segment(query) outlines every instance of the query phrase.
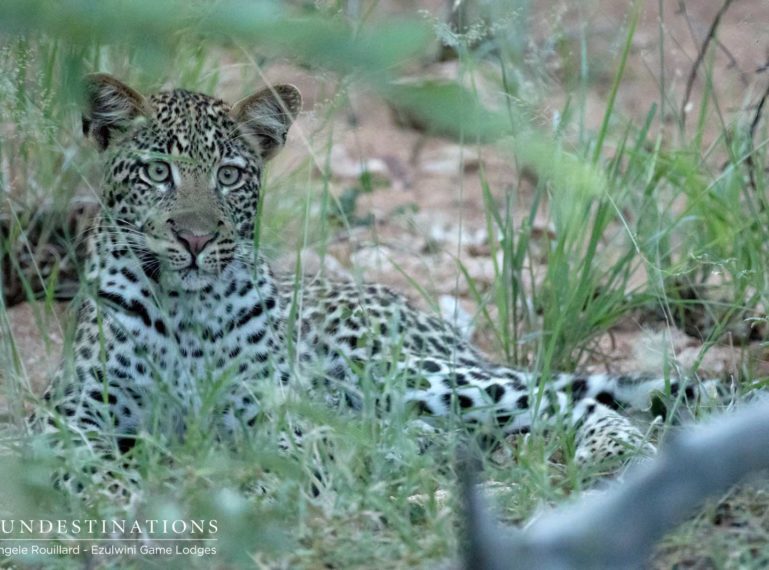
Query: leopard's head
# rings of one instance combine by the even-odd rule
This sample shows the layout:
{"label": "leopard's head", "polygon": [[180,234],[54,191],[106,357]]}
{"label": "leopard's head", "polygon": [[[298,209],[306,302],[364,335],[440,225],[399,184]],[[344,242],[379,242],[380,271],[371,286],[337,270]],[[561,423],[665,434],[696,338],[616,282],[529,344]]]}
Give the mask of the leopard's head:
{"label": "leopard's head", "polygon": [[96,74],[87,77],[83,131],[108,153],[102,189],[102,220],[99,231],[122,238],[145,265],[149,264],[165,281],[188,290],[200,289],[211,283],[251,244],[260,196],[261,177],[264,164],[283,147],[289,127],[301,108],[301,96],[293,85],[279,85],[266,88],[232,105],[206,95],[179,89],[145,96],[109,75]]}

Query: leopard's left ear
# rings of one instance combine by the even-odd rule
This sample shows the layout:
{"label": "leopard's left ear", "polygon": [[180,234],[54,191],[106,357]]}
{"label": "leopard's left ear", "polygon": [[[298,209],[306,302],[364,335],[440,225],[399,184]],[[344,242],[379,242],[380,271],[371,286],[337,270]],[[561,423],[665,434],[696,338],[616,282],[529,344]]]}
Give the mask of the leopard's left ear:
{"label": "leopard's left ear", "polygon": [[289,128],[301,110],[302,104],[301,94],[295,86],[288,84],[283,84],[266,88],[237,102],[232,108],[231,115],[240,125],[243,131],[261,152],[265,160],[271,158],[284,146]]}

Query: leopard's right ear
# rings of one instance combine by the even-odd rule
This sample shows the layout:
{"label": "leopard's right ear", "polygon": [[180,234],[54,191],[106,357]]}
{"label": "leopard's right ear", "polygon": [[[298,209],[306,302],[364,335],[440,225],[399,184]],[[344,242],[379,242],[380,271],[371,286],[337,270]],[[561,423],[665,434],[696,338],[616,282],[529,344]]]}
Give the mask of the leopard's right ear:
{"label": "leopard's right ear", "polygon": [[92,137],[96,142],[99,150],[106,150],[115,134],[125,131],[136,117],[146,114],[146,100],[141,94],[108,74],[89,74],[84,79],[84,106],[82,120],[83,135]]}

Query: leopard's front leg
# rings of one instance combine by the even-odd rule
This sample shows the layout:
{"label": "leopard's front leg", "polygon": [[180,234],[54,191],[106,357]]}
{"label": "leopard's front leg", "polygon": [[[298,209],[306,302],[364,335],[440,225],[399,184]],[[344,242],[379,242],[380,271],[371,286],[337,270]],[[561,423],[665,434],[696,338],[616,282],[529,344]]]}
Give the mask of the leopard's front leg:
{"label": "leopard's front leg", "polygon": [[[125,339],[125,333],[97,312],[95,303],[87,302],[79,308],[72,363],[71,367],[64,365],[47,390],[41,403],[30,418],[29,422],[32,433],[42,438],[46,449],[51,449],[61,465],[54,474],[54,485],[91,501],[102,495],[126,505],[135,499],[139,489],[140,476],[127,452],[135,445],[138,427],[142,425],[147,396],[146,387],[121,381],[130,378],[128,371],[118,362],[112,362],[111,358],[122,360],[114,346]],[[114,355],[110,358],[105,357],[109,350]]]}

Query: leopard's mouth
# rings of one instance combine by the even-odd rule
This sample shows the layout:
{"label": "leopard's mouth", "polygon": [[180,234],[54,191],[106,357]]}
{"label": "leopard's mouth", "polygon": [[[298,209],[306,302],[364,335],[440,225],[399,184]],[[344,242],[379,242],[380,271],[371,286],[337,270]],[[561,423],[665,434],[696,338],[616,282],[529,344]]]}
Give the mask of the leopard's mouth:
{"label": "leopard's mouth", "polygon": [[197,267],[189,267],[173,271],[173,280],[176,281],[176,285],[180,286],[183,290],[190,291],[197,291],[213,285],[219,279],[219,274],[204,271]]}
{"label": "leopard's mouth", "polygon": [[215,257],[212,263],[210,256],[204,264],[200,264],[196,256],[190,256],[190,260],[187,264],[180,267],[171,267],[172,270],[181,274],[195,274],[217,276],[229,266],[233,258]]}
{"label": "leopard's mouth", "polygon": [[222,275],[232,264],[233,258],[226,259],[218,259],[215,264],[205,264],[208,266],[202,266],[193,258],[187,265],[180,267],[168,267],[169,276],[176,284],[189,291],[196,291],[213,285],[220,280]]}

